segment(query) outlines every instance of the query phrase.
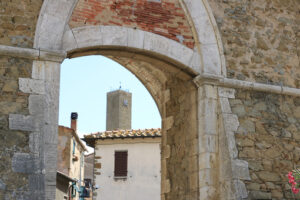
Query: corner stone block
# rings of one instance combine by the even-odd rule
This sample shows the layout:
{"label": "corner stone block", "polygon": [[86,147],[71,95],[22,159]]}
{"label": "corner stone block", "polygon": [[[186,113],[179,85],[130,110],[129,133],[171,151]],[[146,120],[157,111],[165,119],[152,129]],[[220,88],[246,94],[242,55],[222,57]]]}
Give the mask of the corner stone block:
{"label": "corner stone block", "polygon": [[232,169],[233,177],[237,179],[246,180],[251,180],[249,172],[248,162],[246,161],[235,159],[236,160],[232,160]]}
{"label": "corner stone block", "polygon": [[170,157],[171,153],[171,149],[170,145],[164,145],[166,146],[162,149],[164,150],[163,153],[163,158],[165,159]]}
{"label": "corner stone block", "polygon": [[[208,15],[203,14],[203,15],[198,18],[193,18],[192,16],[194,23],[195,27],[198,34],[199,42],[202,44],[216,44],[217,42],[214,31],[213,26]],[[206,9],[205,12],[207,13]]]}
{"label": "corner stone block", "polygon": [[201,135],[203,136],[199,137],[199,153],[213,153],[217,152],[218,149],[216,148],[218,147],[217,140],[217,136],[215,135]]}
{"label": "corner stone block", "polygon": [[145,33],[144,44],[144,49],[147,50],[160,54],[164,55],[168,55],[169,50],[170,46],[170,41],[163,37],[149,32],[147,32]]}
{"label": "corner stone block", "polygon": [[25,78],[19,78],[19,87],[20,91],[25,92],[23,93],[36,94],[45,94],[45,85],[43,80],[37,80]]}
{"label": "corner stone block", "polygon": [[199,184],[200,188],[208,186],[213,186],[215,185],[215,181],[217,176],[217,169],[200,169],[199,172]]}
{"label": "corner stone block", "polygon": [[201,200],[216,199],[215,197],[217,193],[217,191],[215,187],[211,186],[204,186],[206,187],[201,187],[200,190],[200,198]]}
{"label": "corner stone block", "polygon": [[[199,117],[210,117],[208,118],[216,117],[215,113],[217,113],[217,100],[212,98],[205,98],[203,99],[199,99],[199,113]],[[199,94],[199,98],[201,97],[201,94]],[[200,91],[199,93],[202,91],[200,89]],[[203,91],[204,93],[204,90]]]}
{"label": "corner stone block", "polygon": [[188,0],[184,0],[185,3],[188,9],[191,16],[194,20],[197,19],[198,19],[203,16],[206,16],[207,14],[206,8],[205,7],[203,3],[201,2],[203,1]]}
{"label": "corner stone block", "polygon": [[[76,42],[77,42],[77,47],[80,48],[86,47],[103,45],[103,38],[100,26],[83,26],[85,27],[81,27],[72,29],[73,34]],[[72,40],[71,42],[73,42]]]}
{"label": "corner stone block", "polygon": [[214,153],[201,153],[199,156],[199,168],[200,170],[205,169],[210,169],[218,167],[215,165],[217,164],[216,162],[217,158],[216,160],[216,154]]}
{"label": "corner stone block", "polygon": [[35,154],[39,154],[40,140],[40,133],[34,132],[33,134],[32,132],[29,136],[29,148],[31,152]]}
{"label": "corner stone block", "polygon": [[57,144],[47,144],[45,145],[44,146],[45,153],[44,157],[45,155],[45,160],[47,160],[47,162],[45,162],[45,168],[47,172],[51,172],[56,171],[57,154]]}
{"label": "corner stone block", "polygon": [[16,114],[10,114],[9,117],[9,129],[14,130],[29,131],[34,132],[39,130],[39,124],[35,117],[31,116],[27,116]]}
{"label": "corner stone block", "polygon": [[227,132],[233,132],[237,131],[238,127],[239,127],[239,123],[238,118],[235,114],[230,114],[224,113],[223,116],[223,120],[226,133]]}
{"label": "corner stone block", "polygon": [[39,162],[40,162],[39,158],[34,156],[27,153],[15,153],[12,159],[12,170],[15,172],[21,173],[32,174],[37,172],[39,168]]}
{"label": "corner stone block", "polygon": [[127,46],[128,44],[128,34],[127,29],[126,27],[114,26],[101,26],[101,32],[103,39],[103,45],[112,45],[123,46]]}
{"label": "corner stone block", "polygon": [[164,119],[163,120],[164,130],[168,130],[173,126],[174,120],[173,116],[169,116],[171,117],[168,117]]}
{"label": "corner stone block", "polygon": [[162,189],[161,193],[164,194],[169,193],[171,189],[171,184],[169,179],[165,179],[167,180],[162,180]]}
{"label": "corner stone block", "polygon": [[220,87],[218,89],[218,93],[220,97],[229,98],[235,98],[235,89]]}
{"label": "corner stone block", "polygon": [[244,199],[248,197],[248,193],[245,185],[242,181],[238,180],[234,180],[234,185],[236,192],[236,198],[239,200]]}
{"label": "corner stone block", "polygon": [[216,44],[209,44],[205,45],[201,45],[201,49],[203,58],[203,68],[204,66],[203,72],[208,74],[217,75],[221,75],[221,62],[218,49],[218,45]]}
{"label": "corner stone block", "polygon": [[45,200],[52,200],[56,199],[56,185],[47,185],[47,188],[45,192],[46,193],[45,196]]}
{"label": "corner stone block", "polygon": [[56,174],[57,174],[56,170],[52,171],[47,171],[45,175],[45,180],[47,184],[48,185],[53,186],[51,185],[56,185]]}
{"label": "corner stone block", "polygon": [[42,174],[33,174],[29,175],[29,190],[33,192],[34,191],[42,191],[44,190],[43,186],[44,188],[44,182],[45,176]]}
{"label": "corner stone block", "polygon": [[32,78],[34,79],[41,80],[39,81],[51,82],[57,84],[59,83],[60,71],[60,64],[59,62],[45,61],[35,61],[33,62],[32,73]]}
{"label": "corner stone block", "polygon": [[188,66],[191,61],[194,51],[189,48],[185,47],[187,46],[182,45],[176,41],[170,40],[169,56],[175,60],[177,60],[181,62],[183,64],[187,66]]}
{"label": "corner stone block", "polygon": [[233,132],[226,132],[227,139],[229,152],[230,156],[232,159],[237,158],[238,154],[238,151],[236,146],[235,137]]}
{"label": "corner stone block", "polygon": [[57,129],[58,125],[56,124],[45,124],[45,126],[44,124],[42,128],[44,135],[44,139],[46,144],[55,144],[55,145],[57,144],[58,136],[58,131]]}
{"label": "corner stone block", "polygon": [[37,36],[34,47],[36,48],[47,49],[54,49],[52,50],[60,49],[61,45],[61,39],[63,35],[65,27],[65,23],[60,23],[64,20],[64,16],[63,18],[59,15],[67,12],[63,12],[61,13],[56,13],[53,15],[49,13],[45,13],[42,17],[43,19],[41,25],[40,23],[40,28],[36,34],[37,34]]}
{"label": "corner stone block", "polygon": [[200,74],[203,68],[201,61],[201,57],[197,51],[195,50],[194,50],[192,58],[190,63],[189,66],[196,72]]}
{"label": "corner stone block", "polygon": [[211,85],[204,85],[203,87],[203,91],[206,98],[218,99],[217,98],[217,90],[215,86]]}
{"label": "corner stone block", "polygon": [[141,30],[128,28],[128,46],[131,47],[141,49],[143,49],[144,41],[144,32],[142,31]]}
{"label": "corner stone block", "polygon": [[218,100],[220,101],[220,105],[222,113],[226,113],[231,114],[232,112],[230,104],[228,99],[226,98],[222,98],[222,97]]}
{"label": "corner stone block", "polygon": [[68,29],[70,30],[65,31],[63,38],[62,50],[63,48],[65,51],[69,51],[77,48],[77,43],[73,34],[72,30]]}
{"label": "corner stone block", "polygon": [[44,113],[45,101],[45,97],[42,95],[30,95],[29,98],[29,110],[30,114],[35,115],[40,115]]}

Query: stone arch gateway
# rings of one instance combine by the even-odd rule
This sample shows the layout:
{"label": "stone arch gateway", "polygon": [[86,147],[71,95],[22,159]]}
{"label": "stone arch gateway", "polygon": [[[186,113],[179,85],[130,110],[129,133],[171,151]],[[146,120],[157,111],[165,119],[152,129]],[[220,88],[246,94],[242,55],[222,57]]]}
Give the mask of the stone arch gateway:
{"label": "stone arch gateway", "polygon": [[[247,16],[247,9],[259,13],[261,6],[283,9],[276,0],[266,5],[252,1],[253,7],[241,5],[242,1],[182,0],[47,0],[28,1],[24,0],[20,4],[13,1],[1,3],[16,8],[16,13],[26,9],[25,18],[16,16],[2,18],[8,22],[0,25],[0,85],[1,89],[0,108],[0,133],[3,137],[0,166],[0,199],[55,199],[55,192],[59,81],[60,65],[64,59],[87,55],[104,55],[118,62],[136,75],[150,92],[157,104],[162,117],[162,175],[161,200],[198,199],[202,200],[283,198],[284,186],[282,173],[273,168],[283,165],[290,169],[291,165],[299,164],[299,158],[291,150],[299,151],[299,114],[293,114],[292,110],[299,110],[299,81],[290,79],[296,76],[299,71],[294,64],[300,61],[294,54],[298,50],[284,44],[294,42],[292,30],[298,30],[296,25],[285,30],[283,40],[277,42],[279,32],[263,34],[263,25],[268,22],[257,19],[261,13],[256,16]],[[285,64],[290,75],[284,75],[290,80],[279,84],[272,84],[272,71]],[[278,19],[278,27],[292,26],[293,20],[268,15],[265,19],[273,18],[267,23],[274,23]],[[261,39],[271,34],[275,35],[274,43]],[[242,32],[249,28],[256,30],[255,34]],[[293,8],[291,1],[287,5],[290,13],[294,13]],[[6,11],[4,5],[2,10],[6,16],[15,12]],[[275,77],[283,80],[283,70]],[[264,58],[273,53],[278,56]],[[226,77],[235,77],[236,73],[240,73],[237,79]],[[285,162],[278,160],[283,154]],[[269,140],[275,147],[268,145]],[[264,174],[270,174],[273,180]],[[280,65],[273,67],[277,61]],[[223,44],[226,49],[226,55],[223,49]],[[14,25],[24,22],[21,26]],[[268,72],[264,75],[263,68]],[[259,140],[264,141],[256,145]],[[261,186],[266,181],[266,186]]]}
{"label": "stone arch gateway", "polygon": [[[105,55],[115,60],[133,72],[146,86],[157,103],[162,115],[163,138],[162,147],[162,199],[216,199],[225,194],[231,198],[235,198],[233,180],[230,176],[228,180],[220,176],[221,163],[219,161],[218,122],[217,110],[218,88],[210,84],[194,83],[193,79],[200,74],[205,74],[213,76],[224,76],[226,71],[221,43],[213,17],[206,1],[179,1],[175,3],[184,15],[182,16],[193,39],[192,45],[184,42],[186,36],[177,35],[178,41],[159,32],[138,27],[127,27],[111,24],[99,24],[71,27],[71,21],[78,5],[84,6],[84,1],[68,0],[63,1],[59,0],[52,1],[46,0],[41,9],[35,35],[34,48],[39,50],[39,58],[33,61],[32,78],[19,78],[19,90],[29,95],[29,115],[11,114],[9,120],[10,129],[28,131],[32,132],[30,136],[30,144],[37,147],[28,154],[14,154],[15,165],[19,165],[22,159],[28,162],[27,156],[35,160],[35,172],[29,172],[29,187],[34,188],[30,191],[32,199],[55,199],[56,155],[58,108],[59,78],[60,64],[64,58],[64,53],[69,57],[96,54]],[[227,181],[227,187],[224,191],[218,186],[223,181]],[[148,6],[155,6],[159,3],[145,1]],[[226,98],[227,92],[221,94]],[[167,8],[160,7],[161,11]]]}

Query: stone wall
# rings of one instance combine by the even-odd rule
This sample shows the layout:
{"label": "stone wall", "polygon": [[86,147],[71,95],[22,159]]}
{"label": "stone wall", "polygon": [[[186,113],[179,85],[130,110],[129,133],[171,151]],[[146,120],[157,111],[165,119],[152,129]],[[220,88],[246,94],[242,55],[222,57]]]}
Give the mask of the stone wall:
{"label": "stone wall", "polygon": [[245,182],[247,188],[251,199],[293,199],[290,188],[288,184],[287,173],[297,166],[300,166],[300,150],[299,146],[300,138],[300,98],[272,94],[260,92],[236,90],[236,99],[229,99],[232,112],[238,116],[240,125],[235,134],[238,151],[238,157],[239,159],[248,161],[249,165],[251,180]]}
{"label": "stone wall", "polygon": [[13,168],[13,157],[15,153],[25,153],[29,152],[29,133],[27,132],[9,130],[9,114],[13,113],[28,114],[28,95],[19,91],[18,86],[18,77],[27,77],[31,76],[31,71],[32,61],[24,59],[0,56],[0,138],[0,180],[0,199],[17,199],[23,196],[23,192],[29,191],[28,184],[28,176],[20,171]]}
{"label": "stone wall", "polygon": [[[27,198],[30,193],[31,188],[28,187],[29,178],[27,172],[33,169],[26,169],[26,166],[21,166],[17,167],[18,164],[16,158],[19,155],[30,152],[34,147],[29,145],[29,141],[32,137],[29,132],[9,130],[9,114],[19,114],[28,115],[28,99],[29,95],[19,91],[18,78],[31,78],[32,64],[32,60],[4,56],[0,56],[0,138],[1,136],[0,145],[0,199],[20,199]],[[28,0],[22,1],[0,1],[0,44],[22,47],[33,47],[34,34],[39,12],[43,1],[39,0],[34,1]],[[27,161],[32,161],[29,157]],[[31,165],[29,163],[27,167]]]}
{"label": "stone wall", "polygon": [[[197,118],[197,90],[193,83],[178,79],[172,79],[167,81],[166,85],[170,92],[170,99],[166,104],[166,119],[168,120],[163,121],[163,127],[162,156],[163,156],[162,160],[166,162],[166,171],[164,172],[164,167],[162,164],[162,178],[165,175],[170,184],[170,190],[165,192],[163,200],[174,200],[197,199],[199,194],[199,186],[198,177],[199,173],[198,162],[198,128],[195,122]],[[173,122],[171,124],[169,120]]]}
{"label": "stone wall", "polygon": [[217,22],[222,38],[227,66],[227,77],[234,78],[241,80],[245,80],[278,85],[282,85],[299,88],[300,86],[300,74],[299,61],[300,49],[298,48],[300,44],[299,35],[299,20],[300,16],[299,11],[300,4],[299,0],[208,0],[210,4]]}
{"label": "stone wall", "polygon": [[32,47],[33,45],[35,30],[39,14],[43,1],[44,0],[24,0],[20,1],[16,0],[8,1],[0,1],[0,44],[22,47]]}

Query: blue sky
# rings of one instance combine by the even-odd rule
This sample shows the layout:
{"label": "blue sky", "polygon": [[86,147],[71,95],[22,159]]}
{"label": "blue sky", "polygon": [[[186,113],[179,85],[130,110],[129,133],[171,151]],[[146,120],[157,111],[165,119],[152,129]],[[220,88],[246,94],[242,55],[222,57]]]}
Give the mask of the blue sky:
{"label": "blue sky", "polygon": [[72,59],[66,59],[63,63],[61,67],[60,96],[59,119],[59,125],[70,127],[70,112],[78,112],[78,120],[77,127],[81,138],[85,134],[87,134],[105,130],[106,122],[106,93],[119,88],[121,83],[122,89],[127,90],[132,93],[132,129],[157,128],[161,128],[161,118],[155,102],[147,90],[139,80],[129,71],[117,63],[103,56],[86,56]]}

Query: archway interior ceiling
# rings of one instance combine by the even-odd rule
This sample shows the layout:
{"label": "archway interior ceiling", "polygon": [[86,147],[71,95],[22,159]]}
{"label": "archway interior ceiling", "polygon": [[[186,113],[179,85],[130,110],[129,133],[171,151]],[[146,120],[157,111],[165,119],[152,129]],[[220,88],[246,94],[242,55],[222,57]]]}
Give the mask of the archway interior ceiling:
{"label": "archway interior ceiling", "polygon": [[71,59],[73,58],[92,55],[100,55],[108,57],[119,63],[119,58],[126,59],[126,62],[120,62],[125,68],[130,59],[130,63],[135,63],[141,62],[146,63],[154,68],[159,69],[167,73],[170,73],[178,78],[182,80],[188,81],[192,81],[192,80],[197,74],[194,70],[183,64],[173,59],[157,53],[129,47],[111,46],[93,46],[95,47],[79,48],[68,52],[67,57]]}
{"label": "archway interior ceiling", "polygon": [[113,26],[122,26],[139,29],[145,31],[154,33],[163,36],[181,43],[187,47],[193,49],[195,45],[195,42],[191,28],[186,17],[186,15],[178,0],[151,1],[147,0],[120,0],[116,1],[98,0],[79,0],[73,12],[69,22],[70,28],[76,28],[84,26],[108,25]]}

